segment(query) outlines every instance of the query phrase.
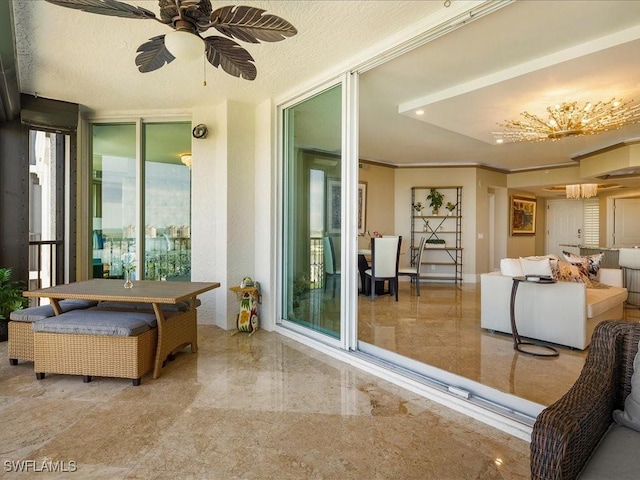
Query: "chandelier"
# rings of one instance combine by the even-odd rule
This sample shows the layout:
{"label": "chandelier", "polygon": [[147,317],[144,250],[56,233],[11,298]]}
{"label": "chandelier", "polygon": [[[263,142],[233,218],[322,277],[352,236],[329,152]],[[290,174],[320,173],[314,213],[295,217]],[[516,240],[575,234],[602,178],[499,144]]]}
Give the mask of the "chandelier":
{"label": "chandelier", "polygon": [[547,108],[548,118],[543,118],[525,111],[520,114],[525,120],[508,120],[498,125],[506,129],[501,132],[492,132],[499,144],[505,141],[517,142],[522,141],[530,141],[557,140],[567,137],[596,134],[611,130],[618,129],[628,124],[640,122],[640,104],[631,105],[632,101],[624,102],[615,98],[608,102],[587,103],[580,105],[576,102],[566,102]]}
{"label": "chandelier", "polygon": [[596,196],[598,191],[598,184],[575,184],[571,185],[566,185],[565,189],[566,191],[566,198],[570,199],[589,198]]}

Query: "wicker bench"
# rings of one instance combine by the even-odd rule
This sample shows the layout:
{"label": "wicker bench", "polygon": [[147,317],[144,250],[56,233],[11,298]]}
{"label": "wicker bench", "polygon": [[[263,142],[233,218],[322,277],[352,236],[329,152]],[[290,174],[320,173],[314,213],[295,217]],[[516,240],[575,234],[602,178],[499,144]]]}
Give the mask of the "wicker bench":
{"label": "wicker bench", "polygon": [[93,376],[106,377],[127,378],[132,380],[134,386],[139,385],[142,377],[153,369],[157,343],[156,317],[153,313],[90,308],[86,310],[75,310],[50,318],[32,323],[34,343],[34,369],[38,380],[44,379],[46,373],[81,375],[84,382],[90,382]]}
{"label": "wicker bench", "polygon": [[[28,361],[33,361],[33,339],[32,322],[42,320],[56,316],[51,305],[43,305],[41,306],[31,307],[11,312],[8,324],[8,357],[11,365],[17,365],[19,360]],[[86,300],[64,300],[60,302],[60,306],[63,312],[67,312],[72,310],[85,309],[96,306],[98,302]]]}

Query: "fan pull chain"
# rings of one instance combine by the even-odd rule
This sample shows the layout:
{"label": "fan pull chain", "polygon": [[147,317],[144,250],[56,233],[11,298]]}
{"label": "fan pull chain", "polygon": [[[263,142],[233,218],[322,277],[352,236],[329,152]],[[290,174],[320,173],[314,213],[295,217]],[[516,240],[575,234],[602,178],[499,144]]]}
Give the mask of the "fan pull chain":
{"label": "fan pull chain", "polygon": [[207,87],[206,76],[206,56],[207,55],[203,56],[203,86]]}

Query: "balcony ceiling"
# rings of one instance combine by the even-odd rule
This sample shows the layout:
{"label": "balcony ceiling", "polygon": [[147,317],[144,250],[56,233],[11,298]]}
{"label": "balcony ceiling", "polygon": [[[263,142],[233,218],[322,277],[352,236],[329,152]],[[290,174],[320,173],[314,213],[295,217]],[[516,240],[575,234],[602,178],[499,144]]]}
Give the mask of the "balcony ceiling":
{"label": "balcony ceiling", "polygon": [[[368,71],[361,75],[360,156],[364,159],[396,165],[482,165],[508,171],[576,164],[573,157],[624,141],[640,140],[640,124],[600,135],[570,138],[554,142],[495,144],[491,132],[498,130],[497,122],[517,118],[522,110],[543,114],[547,106],[566,101],[609,101],[613,96],[640,102],[640,1],[517,1]],[[207,86],[203,86],[203,64],[197,61],[187,64],[175,61],[152,73],[140,74],[134,62],[137,47],[151,37],[170,31],[158,22],[100,16],[58,7],[42,1],[14,0],[19,76],[22,91],[50,98],[76,102],[93,111],[114,116],[147,110],[166,113],[221,103],[224,99],[253,103],[278,97],[333,70],[337,73],[362,61],[366,50],[372,51],[382,40],[411,28],[431,15],[443,17],[449,12],[440,1],[297,1],[249,1],[240,3],[260,7],[291,22],[300,33],[280,43],[245,45],[255,59],[259,77],[253,82],[234,78],[208,65],[206,73]],[[156,1],[128,1],[157,12]],[[419,107],[426,113],[418,118],[414,112]]]}

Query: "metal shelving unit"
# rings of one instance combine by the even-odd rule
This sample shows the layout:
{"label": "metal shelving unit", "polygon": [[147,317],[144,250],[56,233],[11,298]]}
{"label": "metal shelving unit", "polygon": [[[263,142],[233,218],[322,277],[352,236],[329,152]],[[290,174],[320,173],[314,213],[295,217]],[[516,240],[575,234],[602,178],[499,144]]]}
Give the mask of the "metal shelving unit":
{"label": "metal shelving unit", "polygon": [[[427,236],[427,241],[422,259],[421,279],[434,281],[453,282],[457,285],[462,285],[462,257],[463,251],[461,242],[462,236],[462,186],[436,186],[411,187],[411,243],[410,247],[411,265],[415,266],[417,260],[419,243],[422,236]],[[420,201],[425,207],[424,211],[431,213],[426,197],[432,187],[444,195],[444,202],[437,215],[429,214],[425,215],[421,212],[417,212],[413,206]],[[454,203],[455,207],[450,213],[444,206],[448,202]]]}

